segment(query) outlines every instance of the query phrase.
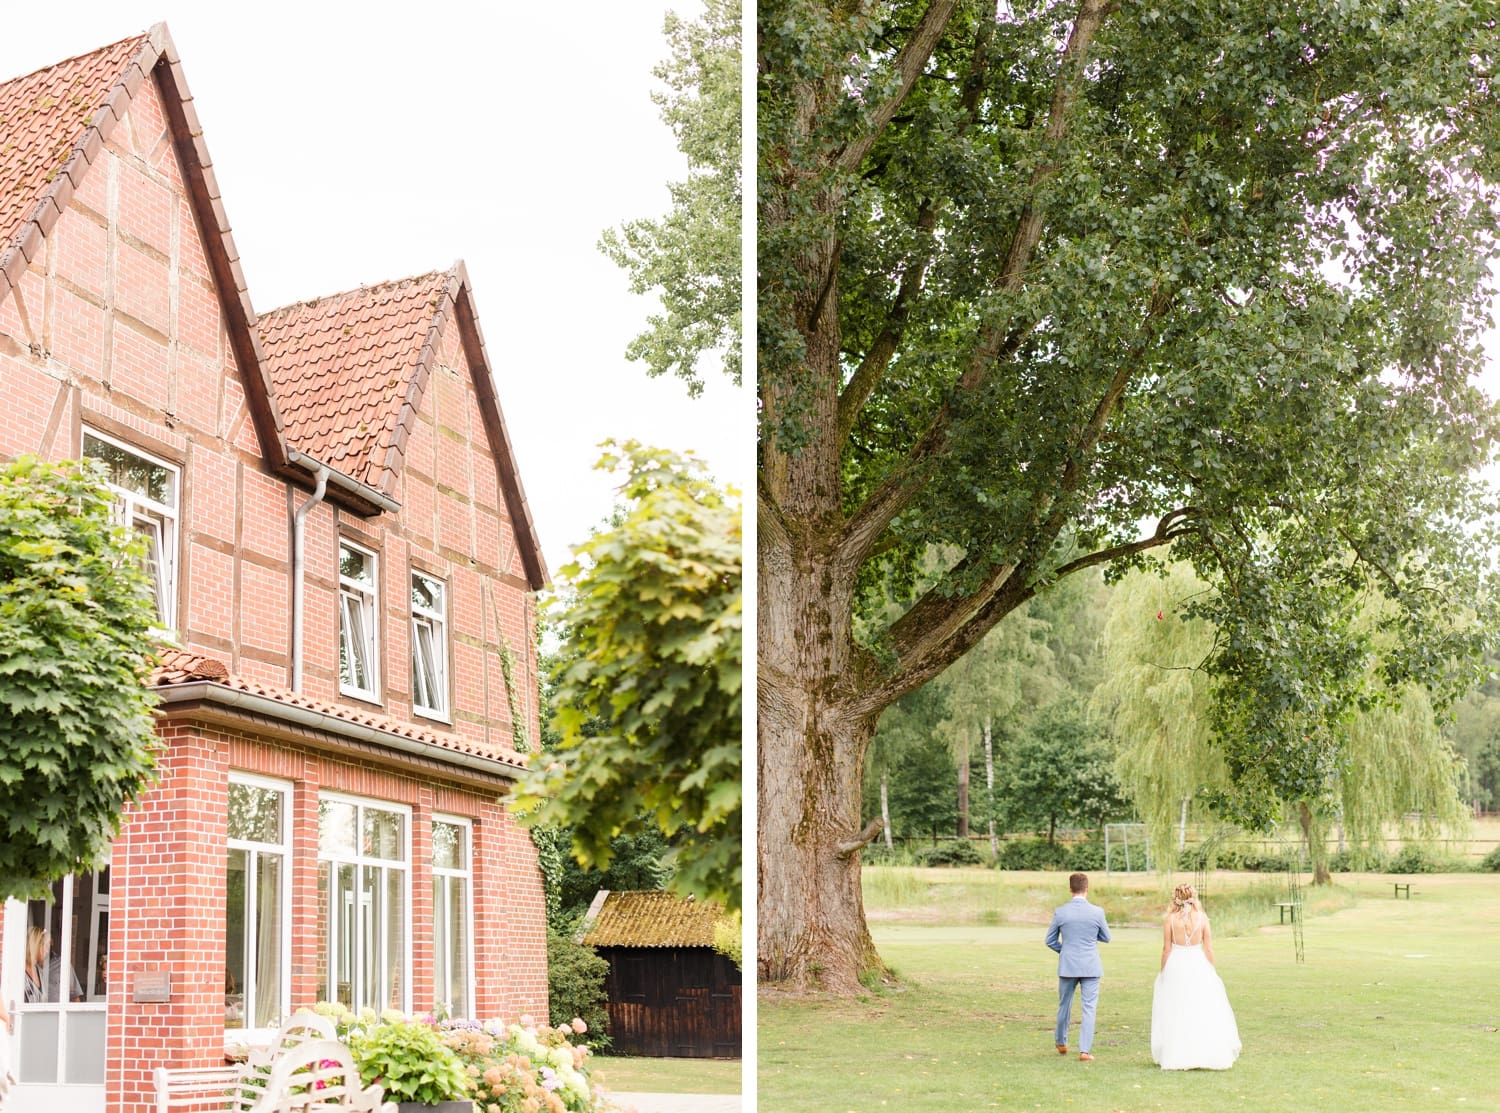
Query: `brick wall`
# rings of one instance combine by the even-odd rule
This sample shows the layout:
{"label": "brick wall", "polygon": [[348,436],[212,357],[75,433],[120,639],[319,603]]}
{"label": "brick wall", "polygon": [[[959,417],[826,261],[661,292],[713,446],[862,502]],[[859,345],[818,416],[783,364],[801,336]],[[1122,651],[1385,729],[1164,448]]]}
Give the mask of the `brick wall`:
{"label": "brick wall", "polygon": [[[411,1007],[431,1008],[433,987],[430,831],[434,812],[472,821],[476,1014],[483,1017],[546,1016],[545,934],[542,884],[530,843],[490,793],[377,762],[193,721],[165,722],[162,779],[129,813],[115,847],[110,931],[111,977],[106,1085],[111,1113],[152,1113],[151,1071],[158,1065],[207,1066],[221,1063],[224,1029],[226,800],[229,772],[248,772],[292,783],[291,949],[292,1010],[326,997],[317,975],[321,942],[317,895],[318,797],[323,790],[411,807]],[[171,974],[172,1000],[161,1005],[130,1002],[129,980],[136,972],[164,970]]]}

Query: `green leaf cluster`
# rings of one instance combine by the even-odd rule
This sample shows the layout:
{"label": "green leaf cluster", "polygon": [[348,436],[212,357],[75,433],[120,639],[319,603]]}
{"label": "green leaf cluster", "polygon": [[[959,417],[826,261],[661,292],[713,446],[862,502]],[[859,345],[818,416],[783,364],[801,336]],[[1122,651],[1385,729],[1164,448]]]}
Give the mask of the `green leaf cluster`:
{"label": "green leaf cluster", "polygon": [[347,1036],[363,1085],[378,1084],[383,1088],[386,1100],[430,1104],[469,1098],[473,1088],[472,1080],[455,1052],[444,1043],[439,1029],[430,1023],[382,1018],[378,1023],[352,1029]]}
{"label": "green leaf cluster", "polygon": [[688,162],[688,177],[668,185],[673,207],[664,218],[632,220],[604,233],[599,248],[628,273],[634,294],[657,293],[663,310],[648,319],[649,327],[629,344],[626,356],[645,363],[651,375],[674,374],[685,380],[694,396],[703,390],[698,364],[705,352],[722,351],[723,369],[737,385],[741,379],[741,203],[741,6],[739,0],[706,0],[702,18],[694,23],[669,12],[664,25],[672,56],[653,71],[667,90],[652,95]]}
{"label": "green leaf cluster", "polygon": [[570,645],[553,680],[558,743],[537,756],[513,795],[513,810],[529,825],[568,826],[573,856],[584,866],[607,870],[614,857],[613,839],[652,824],[669,839],[674,889],[738,908],[741,876],[742,567],[740,509],[736,493],[715,488],[696,461],[629,442],[604,455],[599,467],[624,470],[623,507],[612,526],[576,549],[576,560],[561,571],[571,584],[562,619]]}
{"label": "green leaf cluster", "polygon": [[576,1017],[584,1020],[587,1027],[586,1038],[574,1040],[601,1053],[609,1048],[606,982],[610,964],[593,948],[577,942],[570,936],[549,930],[547,940],[549,1008],[551,1022],[554,1026],[565,1027]]}
{"label": "green leaf cluster", "polygon": [[143,567],[144,549],[131,532],[114,522],[111,495],[91,462],[44,463],[28,455],[0,469],[0,737],[0,897],[38,897],[59,876],[97,866],[106,856],[124,810],[153,780],[158,740],[153,728],[153,698],[144,685],[157,635],[153,592]]}

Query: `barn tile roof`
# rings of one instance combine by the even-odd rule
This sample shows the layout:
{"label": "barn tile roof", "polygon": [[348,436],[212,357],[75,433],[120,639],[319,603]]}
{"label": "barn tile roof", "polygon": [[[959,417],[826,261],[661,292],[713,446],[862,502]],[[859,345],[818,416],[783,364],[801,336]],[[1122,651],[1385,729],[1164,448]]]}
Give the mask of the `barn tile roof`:
{"label": "barn tile roof", "polygon": [[260,683],[234,674],[219,660],[189,651],[168,648],[158,654],[158,663],[149,676],[148,684],[153,687],[166,687],[204,681],[220,684],[227,688],[267,698],[286,705],[313,711],[345,721],[454,752],[489,759],[508,769],[517,770],[526,768],[525,759],[506,747],[473,740],[454,733],[438,731],[349,705],[324,702],[290,690]]}
{"label": "barn tile roof", "polygon": [[422,366],[449,275],[440,271],[365,287],[268,311],[259,315],[260,336],[289,445],[373,488],[384,489],[388,484],[387,462],[396,438],[398,419],[412,382]]}
{"label": "barn tile roof", "polygon": [[600,947],[709,947],[713,946],[715,925],[724,913],[715,903],[680,897],[665,891],[605,891],[597,896],[587,915],[582,941],[585,945]]}

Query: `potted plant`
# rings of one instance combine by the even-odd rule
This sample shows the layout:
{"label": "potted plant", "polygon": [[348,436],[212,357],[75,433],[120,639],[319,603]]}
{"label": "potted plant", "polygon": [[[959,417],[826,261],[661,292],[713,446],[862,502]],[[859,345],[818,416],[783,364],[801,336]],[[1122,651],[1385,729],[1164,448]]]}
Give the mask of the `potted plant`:
{"label": "potted plant", "polygon": [[383,1088],[385,1100],[398,1102],[402,1113],[472,1113],[472,1079],[461,1060],[443,1041],[439,1030],[427,1022],[383,1018],[376,1023],[350,1030],[348,1040],[364,1085],[377,1084]]}

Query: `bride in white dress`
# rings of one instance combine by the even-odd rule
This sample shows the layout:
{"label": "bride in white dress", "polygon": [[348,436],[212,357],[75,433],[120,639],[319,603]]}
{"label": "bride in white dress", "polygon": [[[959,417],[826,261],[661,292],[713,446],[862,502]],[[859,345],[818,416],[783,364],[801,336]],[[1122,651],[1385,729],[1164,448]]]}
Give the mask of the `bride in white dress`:
{"label": "bride in white dress", "polygon": [[1164,941],[1160,970],[1154,988],[1151,1030],[1152,1060],[1166,1070],[1209,1069],[1230,1069],[1242,1050],[1237,1026],[1223,983],[1215,969],[1210,924],[1191,884],[1177,884],[1164,921]]}

